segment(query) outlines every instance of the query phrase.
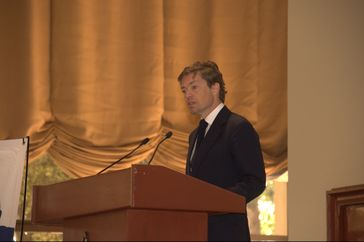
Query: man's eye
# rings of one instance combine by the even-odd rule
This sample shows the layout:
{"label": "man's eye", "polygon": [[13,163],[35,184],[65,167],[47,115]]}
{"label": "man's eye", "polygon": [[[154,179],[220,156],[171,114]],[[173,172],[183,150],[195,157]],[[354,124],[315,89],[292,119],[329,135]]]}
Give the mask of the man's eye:
{"label": "man's eye", "polygon": [[190,87],[194,90],[198,87],[196,86],[195,86]]}

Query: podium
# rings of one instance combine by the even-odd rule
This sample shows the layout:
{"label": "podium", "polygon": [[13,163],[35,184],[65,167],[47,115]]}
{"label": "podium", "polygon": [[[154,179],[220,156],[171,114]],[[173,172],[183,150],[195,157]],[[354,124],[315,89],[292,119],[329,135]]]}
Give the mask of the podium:
{"label": "podium", "polygon": [[192,177],[182,174],[161,166],[134,165],[127,169],[77,179],[50,185],[33,187],[32,223],[44,225],[61,225],[63,229],[63,240],[68,241],[77,241],[86,240],[90,241],[133,240],[143,241],[150,240],[167,240],[171,241],[182,240],[191,240],[198,241],[207,240],[207,220],[209,214],[232,213],[246,213],[245,198],[239,195]]}

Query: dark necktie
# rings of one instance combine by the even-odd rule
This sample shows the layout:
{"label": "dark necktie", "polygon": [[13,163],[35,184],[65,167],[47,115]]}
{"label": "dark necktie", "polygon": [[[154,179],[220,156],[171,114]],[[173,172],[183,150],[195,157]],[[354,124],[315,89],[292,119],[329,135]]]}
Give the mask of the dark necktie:
{"label": "dark necktie", "polygon": [[[208,125],[208,123],[203,119],[201,119],[198,127],[195,141],[196,145],[194,150],[194,154],[196,152],[201,143],[204,138],[205,134],[205,131]],[[188,174],[192,174],[192,168],[193,164],[192,159],[193,159],[191,155],[189,162]]]}
{"label": "dark necktie", "polygon": [[200,145],[203,140],[205,135],[205,131],[208,125],[208,123],[203,119],[201,119],[199,125],[197,132],[197,138],[195,150],[196,151]]}

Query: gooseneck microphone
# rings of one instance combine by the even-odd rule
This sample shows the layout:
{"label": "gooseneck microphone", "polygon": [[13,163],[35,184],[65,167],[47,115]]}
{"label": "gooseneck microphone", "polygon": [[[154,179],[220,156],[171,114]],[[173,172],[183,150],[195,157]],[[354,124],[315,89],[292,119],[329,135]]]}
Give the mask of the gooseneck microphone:
{"label": "gooseneck microphone", "polygon": [[155,154],[158,149],[159,145],[167,139],[171,137],[173,133],[170,131],[168,132],[167,132],[163,139],[159,142],[155,149],[153,154],[147,165],[149,166],[154,157]]}
{"label": "gooseneck microphone", "polygon": [[97,175],[102,173],[103,172],[116,164],[122,160],[128,157],[138,149],[142,146],[148,143],[150,139],[149,138],[145,138],[145,139],[141,141],[139,145],[127,154],[111,164],[99,172],[98,171]]}

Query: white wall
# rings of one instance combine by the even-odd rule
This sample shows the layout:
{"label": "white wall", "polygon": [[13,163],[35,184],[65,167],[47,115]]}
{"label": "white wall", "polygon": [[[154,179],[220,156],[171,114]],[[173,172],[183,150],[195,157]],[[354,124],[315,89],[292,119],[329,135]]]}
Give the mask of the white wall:
{"label": "white wall", "polygon": [[288,23],[288,154],[289,181],[288,186],[288,240],[327,240],[326,223],[326,191],[336,187],[358,184],[364,184],[364,0],[289,0]]}

